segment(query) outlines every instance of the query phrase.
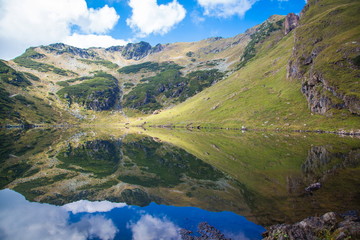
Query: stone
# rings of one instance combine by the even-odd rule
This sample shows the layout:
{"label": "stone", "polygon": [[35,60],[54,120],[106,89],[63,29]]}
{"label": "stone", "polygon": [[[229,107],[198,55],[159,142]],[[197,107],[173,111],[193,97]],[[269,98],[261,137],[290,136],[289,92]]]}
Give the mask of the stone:
{"label": "stone", "polygon": [[285,18],[284,26],[285,26],[284,32],[285,34],[286,35],[294,29],[299,25],[299,16],[293,13],[289,13]]}

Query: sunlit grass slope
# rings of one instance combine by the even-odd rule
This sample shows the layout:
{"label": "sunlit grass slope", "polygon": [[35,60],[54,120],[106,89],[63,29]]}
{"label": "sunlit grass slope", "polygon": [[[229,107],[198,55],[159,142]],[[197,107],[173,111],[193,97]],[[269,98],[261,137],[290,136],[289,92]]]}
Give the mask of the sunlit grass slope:
{"label": "sunlit grass slope", "polygon": [[336,130],[343,129],[350,130],[359,128],[359,118],[346,111],[333,112],[331,116],[314,115],[308,109],[306,100],[300,91],[300,82],[291,81],[286,78],[287,64],[292,52],[293,42],[293,35],[290,34],[282,38],[282,33],[279,31],[272,34],[261,46],[256,57],[244,67],[225,80],[221,81],[193,97],[173,108],[165,111],[158,115],[154,115],[135,123],[140,124],[145,121],[150,125],[166,125],[214,127],[233,127],[264,128],[273,129],[277,128],[286,129],[309,129]]}

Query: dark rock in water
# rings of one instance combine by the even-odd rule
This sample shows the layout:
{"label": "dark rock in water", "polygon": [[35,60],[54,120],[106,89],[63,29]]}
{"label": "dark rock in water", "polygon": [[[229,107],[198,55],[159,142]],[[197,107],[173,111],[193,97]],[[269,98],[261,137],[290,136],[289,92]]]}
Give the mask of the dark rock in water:
{"label": "dark rock in water", "polygon": [[285,18],[285,23],[284,21],[285,28],[284,32],[286,36],[290,31],[291,31],[296,28],[299,24],[299,16],[293,13],[289,13]]}
{"label": "dark rock in water", "polygon": [[300,222],[293,224],[281,224],[270,226],[267,231],[263,233],[263,240],[298,240],[321,239],[334,239],[338,240],[343,239],[359,239],[360,235],[360,219],[357,212],[351,212],[351,214],[345,214],[339,215],[333,212],[329,212],[320,217],[310,217],[305,219]]}
{"label": "dark rock in water", "polygon": [[317,190],[321,188],[321,183],[317,182],[318,183],[314,183],[305,188],[305,191],[309,192]]}
{"label": "dark rock in water", "polygon": [[219,231],[219,230],[205,222],[201,222],[198,226],[198,234],[199,232],[200,236],[192,236],[190,235],[194,233],[193,232],[185,229],[181,229],[180,231],[180,235],[182,240],[231,240],[227,238]]}

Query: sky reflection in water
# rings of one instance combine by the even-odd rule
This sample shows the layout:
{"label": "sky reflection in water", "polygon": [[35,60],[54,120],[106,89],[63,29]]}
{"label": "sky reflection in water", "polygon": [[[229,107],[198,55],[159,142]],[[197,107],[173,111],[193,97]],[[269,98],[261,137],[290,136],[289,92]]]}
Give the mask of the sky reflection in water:
{"label": "sky reflection in water", "polygon": [[260,226],[248,221],[243,217],[230,212],[210,212],[194,207],[179,207],[159,205],[153,203],[145,207],[129,206],[124,203],[112,203],[107,201],[93,202],[83,200],[62,206],[58,206],[27,201],[22,195],[9,189],[0,190],[0,240],[21,239],[25,240],[29,239],[65,239],[69,240],[76,239],[133,239],[137,240],[174,239],[180,239],[178,232],[181,227],[192,231],[196,231],[197,225],[201,222],[206,222],[222,231],[228,237],[235,239],[260,239],[264,229]]}

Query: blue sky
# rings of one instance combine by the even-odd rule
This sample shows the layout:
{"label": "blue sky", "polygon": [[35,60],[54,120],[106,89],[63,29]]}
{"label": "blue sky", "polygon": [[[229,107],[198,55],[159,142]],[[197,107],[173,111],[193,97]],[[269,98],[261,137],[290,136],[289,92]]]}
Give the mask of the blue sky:
{"label": "blue sky", "polygon": [[31,46],[45,45],[57,42],[61,42],[83,48],[92,47],[107,47],[113,45],[123,45],[130,42],[146,41],[153,45],[160,43],[187,42],[198,41],[213,36],[230,37],[243,32],[247,29],[266,20],[270,16],[274,14],[285,15],[290,12],[299,13],[305,4],[305,0],[0,0],[0,59],[11,59],[21,54],[27,48]]}

